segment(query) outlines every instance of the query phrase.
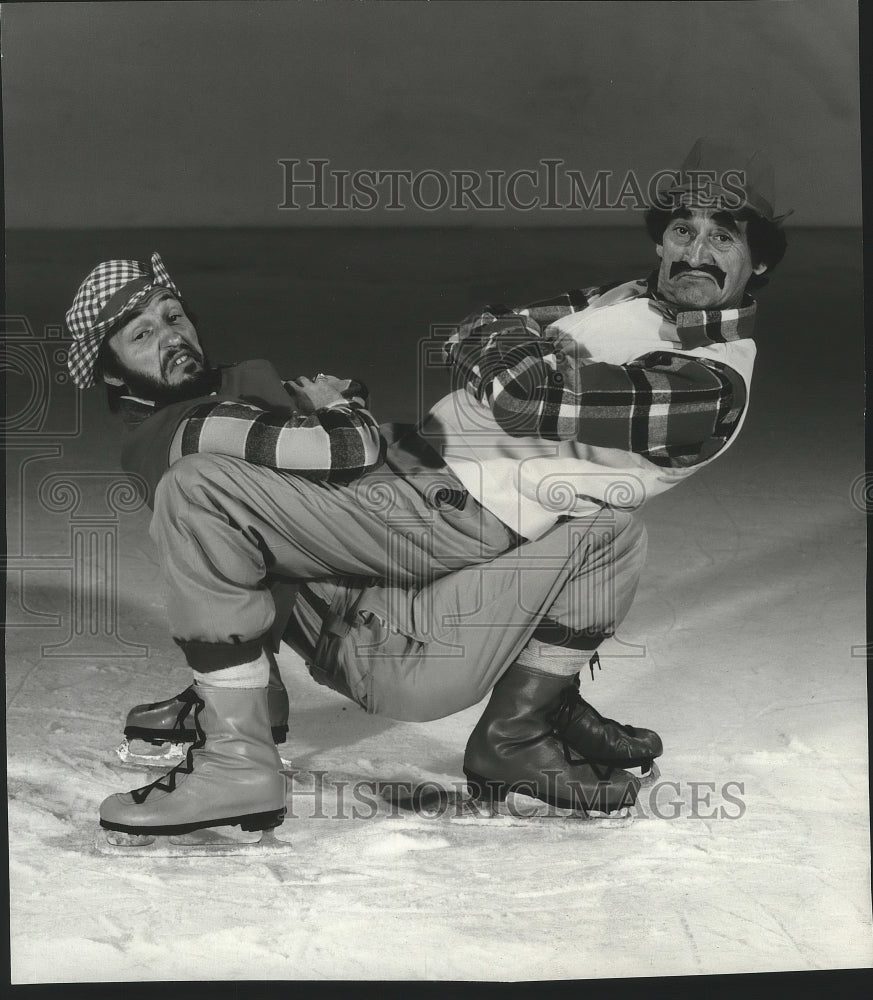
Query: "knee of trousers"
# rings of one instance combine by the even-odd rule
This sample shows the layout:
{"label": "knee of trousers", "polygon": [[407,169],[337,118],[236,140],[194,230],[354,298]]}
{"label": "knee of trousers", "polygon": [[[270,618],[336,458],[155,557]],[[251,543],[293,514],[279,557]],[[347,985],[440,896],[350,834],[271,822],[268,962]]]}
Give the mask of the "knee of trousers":
{"label": "knee of trousers", "polygon": [[628,584],[638,579],[645,562],[647,551],[647,533],[644,525],[625,511],[612,511],[612,522],[607,525],[601,522],[598,530],[591,532],[590,546],[579,554],[577,567],[580,572],[603,572]]}
{"label": "knee of trousers", "polygon": [[582,522],[585,526],[586,552],[591,553],[608,553],[611,560],[640,558],[644,560],[647,548],[647,534],[644,524],[629,513],[611,508],[607,513]]}
{"label": "knee of trousers", "polygon": [[197,507],[216,503],[219,491],[214,488],[227,480],[229,471],[237,483],[243,478],[238,474],[235,478],[228,466],[227,456],[204,454],[194,454],[185,456],[173,463],[163,475],[155,491],[151,534],[160,534],[162,526],[183,521],[190,516],[196,518]]}
{"label": "knee of trousers", "polygon": [[197,453],[184,456],[173,463],[162,476],[157,487],[155,497],[155,509],[159,504],[165,505],[180,497],[189,498],[192,492],[224,475],[226,471],[226,456],[203,453]]}
{"label": "knee of trousers", "polygon": [[615,544],[617,557],[629,564],[637,564],[641,567],[645,560],[647,552],[648,538],[646,529],[643,523],[629,514],[622,514],[623,522],[616,524]]}

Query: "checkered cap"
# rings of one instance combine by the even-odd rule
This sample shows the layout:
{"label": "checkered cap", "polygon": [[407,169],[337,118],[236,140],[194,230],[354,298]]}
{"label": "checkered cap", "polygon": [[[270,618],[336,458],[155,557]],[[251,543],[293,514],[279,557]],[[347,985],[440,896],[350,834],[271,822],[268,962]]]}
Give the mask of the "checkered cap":
{"label": "checkered cap", "polygon": [[73,338],[68,360],[68,367],[74,383],[81,389],[95,385],[93,367],[106,332],[126,313],[130,311],[157,287],[167,288],[180,298],[180,292],[170,277],[159,254],[154,252],[148,265],[137,261],[115,260],[100,263],[92,270],[81,285],[66,316],[67,325]]}

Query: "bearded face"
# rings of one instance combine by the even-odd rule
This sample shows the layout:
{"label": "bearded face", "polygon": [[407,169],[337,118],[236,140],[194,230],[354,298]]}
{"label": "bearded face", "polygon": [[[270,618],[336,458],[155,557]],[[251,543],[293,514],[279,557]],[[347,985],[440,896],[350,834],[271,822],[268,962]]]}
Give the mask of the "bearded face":
{"label": "bearded face", "polygon": [[111,337],[107,344],[106,381],[115,384],[123,383],[131,394],[163,404],[192,398],[210,391],[214,378],[194,327],[179,301],[169,290],[157,289]]}

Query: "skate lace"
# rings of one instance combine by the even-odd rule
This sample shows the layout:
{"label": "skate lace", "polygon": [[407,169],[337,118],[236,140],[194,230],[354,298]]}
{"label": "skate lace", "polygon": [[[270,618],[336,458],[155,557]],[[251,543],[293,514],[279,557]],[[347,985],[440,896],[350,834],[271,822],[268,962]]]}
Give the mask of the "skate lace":
{"label": "skate lace", "polygon": [[190,711],[190,707],[194,705],[194,723],[196,738],[189,748],[184,759],[168,772],[153,782],[130,792],[133,801],[138,805],[145,801],[151,792],[156,789],[168,792],[173,792],[177,785],[177,778],[179,774],[187,775],[192,773],[194,765],[192,753],[206,745],[206,735],[200,724],[200,711],[205,706],[205,702],[197,696],[195,692],[190,689],[182,694],[187,694],[190,703],[185,710]]}
{"label": "skate lace", "polygon": [[[564,759],[569,766],[588,765],[601,780],[609,780],[615,769],[615,765],[592,760],[575,752],[566,739],[565,735],[575,712],[584,705],[600,722],[604,719],[597,710],[582,699],[580,688],[580,679],[578,674],[574,682],[561,691],[559,704],[555,711],[547,720],[551,726],[554,735],[561,744]],[[595,662],[601,670],[599,658],[596,650],[589,663],[592,674]]]}
{"label": "skate lace", "polygon": [[602,668],[598,652],[595,650],[592,656],[589,661],[589,667],[591,674],[592,682],[594,679],[594,666],[597,666],[598,671],[602,670]]}
{"label": "skate lace", "polygon": [[[577,674],[573,682],[561,691],[559,705],[555,711],[548,720],[556,736],[561,737],[569,725],[576,710],[584,704],[601,720],[603,719],[594,707],[584,702],[581,696],[581,677]],[[599,657],[596,650],[588,663],[593,677],[594,664],[601,669]]]}
{"label": "skate lace", "polygon": [[176,698],[183,703],[174,723],[174,729],[183,729],[185,721],[199,700],[193,689],[189,687],[180,693]]}
{"label": "skate lace", "polygon": [[553,713],[547,719],[555,735],[561,738],[566,730],[574,712],[581,702],[581,694],[574,683],[561,691],[559,704]]}
{"label": "skate lace", "polygon": [[572,748],[560,733],[555,733],[556,737],[560,740],[565,761],[571,766],[582,765],[588,766],[597,776],[601,780],[608,781],[611,777],[613,772],[617,766],[616,764],[593,760],[587,757],[574,753]]}

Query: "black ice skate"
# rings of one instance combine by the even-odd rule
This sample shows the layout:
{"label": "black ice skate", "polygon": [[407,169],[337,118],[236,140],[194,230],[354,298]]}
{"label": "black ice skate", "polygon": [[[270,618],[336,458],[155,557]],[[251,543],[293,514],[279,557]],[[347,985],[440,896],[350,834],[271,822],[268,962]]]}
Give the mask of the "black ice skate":
{"label": "black ice skate", "polygon": [[468,740],[464,761],[464,771],[473,799],[500,805],[510,792],[521,793],[582,815],[616,812],[634,804],[641,783],[635,776],[615,766],[598,770],[582,759],[568,760],[563,742],[556,735],[551,719],[558,707],[561,692],[567,685],[567,677],[546,674],[514,663],[505,673],[494,688],[488,705]]}

